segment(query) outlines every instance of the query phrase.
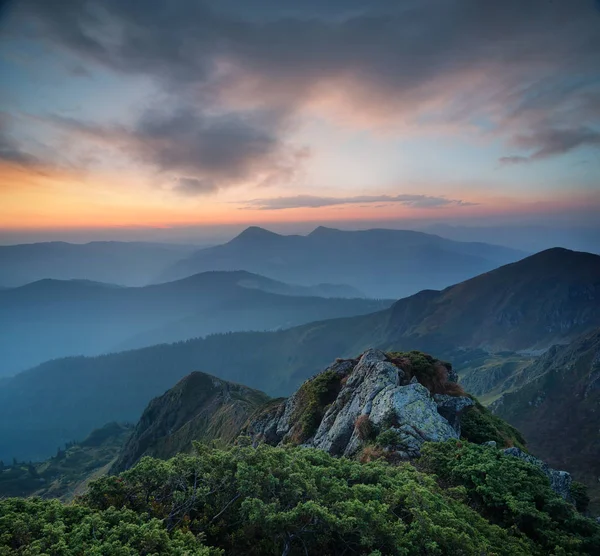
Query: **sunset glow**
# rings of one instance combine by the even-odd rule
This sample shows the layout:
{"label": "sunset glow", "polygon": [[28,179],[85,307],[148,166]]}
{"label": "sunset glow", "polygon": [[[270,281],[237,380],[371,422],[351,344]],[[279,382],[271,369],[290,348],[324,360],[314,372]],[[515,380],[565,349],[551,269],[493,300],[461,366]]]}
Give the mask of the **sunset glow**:
{"label": "sunset glow", "polygon": [[[5,89],[0,99],[0,230],[135,227],[165,227],[290,222],[382,221],[397,227],[415,220],[431,222],[541,218],[558,214],[565,223],[592,223],[600,204],[600,112],[600,59],[589,45],[597,43],[600,14],[594,2],[532,2],[528,11],[515,1],[496,8],[473,2],[381,2],[369,8],[351,0],[333,16],[326,7],[310,2],[299,12],[270,1],[259,2],[250,14],[239,2],[180,2],[176,12],[159,3],[155,11],[125,7],[121,2],[71,1],[67,10],[52,9],[43,0],[23,0],[3,12],[0,63]],[[456,27],[437,41],[437,31],[450,14]],[[526,50],[520,50],[523,37],[530,39]]]}

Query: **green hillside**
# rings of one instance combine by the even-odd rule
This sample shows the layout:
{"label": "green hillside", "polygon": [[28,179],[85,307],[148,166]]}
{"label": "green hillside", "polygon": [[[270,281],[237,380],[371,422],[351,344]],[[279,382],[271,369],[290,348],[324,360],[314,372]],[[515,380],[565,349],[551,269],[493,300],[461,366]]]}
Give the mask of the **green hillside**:
{"label": "green hillside", "polygon": [[59,498],[68,500],[84,489],[89,479],[106,473],[116,460],[132,431],[132,426],[112,422],[95,430],[83,441],[69,444],[64,449],[59,448],[55,456],[41,462],[21,462],[15,461],[0,463],[0,498],[14,496],[39,496],[45,498]]}
{"label": "green hillside", "polygon": [[161,396],[151,401],[113,466],[110,472],[118,472],[129,468],[144,456],[152,456],[165,459],[181,452],[191,451],[193,441],[205,441],[218,440],[224,443],[231,443],[237,436],[242,426],[256,409],[266,403],[269,398],[263,393],[238,384],[230,383],[200,372],[194,372],[187,376]]}
{"label": "green hillside", "polygon": [[592,508],[596,511],[600,510],[600,434],[598,412],[600,404],[600,328],[565,346],[556,346],[523,371],[521,381],[511,392],[504,395],[492,406],[495,413],[519,428],[529,440],[530,448],[553,466],[570,470],[577,479],[587,484],[592,500]]}

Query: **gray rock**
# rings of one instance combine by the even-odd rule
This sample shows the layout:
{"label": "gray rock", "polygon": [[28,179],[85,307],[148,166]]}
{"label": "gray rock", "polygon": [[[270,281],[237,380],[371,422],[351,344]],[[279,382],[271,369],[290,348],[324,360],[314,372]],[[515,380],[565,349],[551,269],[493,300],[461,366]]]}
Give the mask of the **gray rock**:
{"label": "gray rock", "polygon": [[460,435],[460,416],[464,411],[466,409],[475,405],[475,402],[470,398],[466,396],[455,396],[436,394],[434,397],[439,413],[449,422],[456,432],[459,437]]}
{"label": "gray rock", "polygon": [[539,468],[549,479],[552,490],[569,502],[573,502],[571,495],[571,489],[572,479],[570,474],[565,471],[558,471],[551,468],[543,461],[523,451],[519,447],[504,448],[504,454],[524,460]]}
{"label": "gray rock", "polygon": [[337,398],[327,411],[315,435],[311,445],[334,455],[351,455],[357,451],[362,444],[355,429],[355,423],[360,415],[370,415],[373,401],[381,391],[392,385],[399,385],[402,377],[401,372],[396,366],[389,362],[383,352],[376,350],[368,350],[361,358],[349,377]]}
{"label": "gray rock", "polygon": [[427,389],[419,383],[412,383],[405,386],[395,386],[391,385],[381,391],[373,401],[370,417],[373,424],[383,427],[391,417],[405,432],[418,440],[419,447],[426,441],[440,442],[453,438],[458,438],[458,434],[446,419],[438,412],[436,403]]}
{"label": "gray rock", "polygon": [[277,426],[285,409],[285,403],[283,402],[256,416],[254,416],[242,432],[248,435],[252,440],[252,444],[256,447],[259,443],[264,442],[271,445],[278,445],[282,438],[277,433]]}
{"label": "gray rock", "polygon": [[[327,409],[313,437],[305,444],[326,451],[333,455],[353,456],[365,445],[356,426],[357,419],[366,414],[378,433],[392,429],[396,441],[388,449],[394,451],[397,457],[418,457],[424,441],[441,441],[459,437],[458,425],[452,425],[439,411],[439,407],[446,408],[448,415],[454,418],[465,408],[472,404],[471,399],[463,398],[452,401],[443,396],[437,401],[431,396],[430,392],[415,379],[407,385],[404,372],[388,360],[382,351],[370,349],[359,360],[339,361],[328,368],[348,378],[334,401]],[[248,427],[248,433],[254,438],[273,444],[283,444],[292,438],[297,425],[293,419],[298,410],[299,398],[297,392],[275,410]]]}
{"label": "gray rock", "polygon": [[486,446],[496,448],[497,446],[497,445],[496,441],[488,441],[481,444],[484,446]]}

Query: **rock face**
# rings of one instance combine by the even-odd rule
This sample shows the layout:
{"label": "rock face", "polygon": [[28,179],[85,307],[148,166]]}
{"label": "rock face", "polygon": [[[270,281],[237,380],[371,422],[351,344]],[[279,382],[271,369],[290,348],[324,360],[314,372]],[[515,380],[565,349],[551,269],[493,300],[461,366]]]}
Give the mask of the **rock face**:
{"label": "rock face", "polygon": [[[460,436],[459,414],[475,402],[465,396],[434,395],[409,372],[390,360],[386,354],[377,350],[367,350],[359,360],[339,361],[320,374],[306,382],[293,396],[252,419],[246,431],[256,443],[263,441],[273,445],[291,443],[297,443],[321,449],[332,455],[354,456],[376,435],[382,447],[400,458],[418,457],[423,443],[427,441],[443,441]],[[451,382],[455,377],[448,367],[445,381]]]}
{"label": "rock face", "polygon": [[573,502],[571,492],[572,479],[570,474],[565,471],[558,471],[549,467],[545,462],[523,451],[517,447],[512,447],[504,450],[504,454],[521,459],[537,467],[547,476],[550,481],[551,487],[556,493],[569,502]]}

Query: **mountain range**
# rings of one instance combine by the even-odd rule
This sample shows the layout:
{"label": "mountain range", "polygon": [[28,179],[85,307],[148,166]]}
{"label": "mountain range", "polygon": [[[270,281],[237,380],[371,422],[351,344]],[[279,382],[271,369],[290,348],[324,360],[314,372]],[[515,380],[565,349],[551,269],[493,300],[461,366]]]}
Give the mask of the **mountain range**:
{"label": "mountain range", "polygon": [[441,291],[425,291],[397,302],[390,308],[366,315],[315,322],[276,332],[238,332],[96,357],[75,357],[50,361],[8,379],[0,390],[0,457],[42,458],[55,451],[57,446],[74,438],[82,438],[93,429],[111,420],[136,421],[150,399],[162,393],[184,376],[194,370],[210,372],[223,379],[242,383],[272,395],[285,395],[337,357],[350,357],[371,347],[392,350],[421,349],[450,361],[460,374],[486,364],[489,358],[515,356],[515,352],[539,353],[557,343],[566,343],[600,325],[600,256],[553,248]]}
{"label": "mountain range", "polygon": [[428,288],[439,289],[525,257],[525,253],[517,250],[483,243],[457,242],[426,233],[403,230],[375,229],[360,231],[344,231],[320,226],[308,235],[282,235],[257,227],[250,227],[226,244],[198,250],[174,264],[158,276],[161,281],[173,280],[208,270],[245,270],[288,282],[303,284],[325,282],[350,284],[372,297],[398,299]]}
{"label": "mountain range", "polygon": [[146,285],[159,273],[193,251],[193,246],[183,245],[139,242],[97,241],[84,244],[77,244],[62,242],[53,242],[0,246],[0,287],[15,287],[36,281],[49,278],[62,280],[81,279],[132,286]]}
{"label": "mountain range", "polygon": [[361,293],[351,287],[323,284],[311,287],[290,285],[242,271],[230,272],[208,272],[170,283],[140,287],[124,287],[83,280],[64,281],[47,279],[19,287],[0,291],[0,376],[9,375],[54,358],[75,355],[93,355],[204,336],[212,333],[246,330],[273,330],[322,319],[368,313],[389,306],[392,302],[345,298],[351,296],[361,297]]}

